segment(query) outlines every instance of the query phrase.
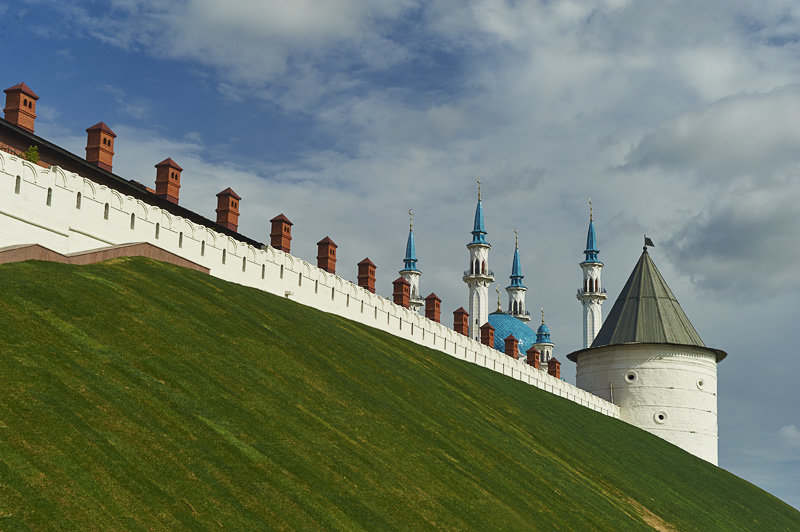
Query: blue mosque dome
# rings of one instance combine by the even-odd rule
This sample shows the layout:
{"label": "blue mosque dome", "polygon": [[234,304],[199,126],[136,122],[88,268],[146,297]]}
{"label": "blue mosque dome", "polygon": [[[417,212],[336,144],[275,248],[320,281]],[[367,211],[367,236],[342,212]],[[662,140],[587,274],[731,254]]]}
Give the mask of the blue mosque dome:
{"label": "blue mosque dome", "polygon": [[512,334],[519,342],[520,355],[524,357],[527,351],[536,341],[536,335],[532,329],[524,322],[512,316],[501,311],[497,311],[489,315],[488,322],[495,328],[494,337],[494,348],[501,352],[505,352],[505,338]]}
{"label": "blue mosque dome", "polygon": [[543,322],[539,327],[537,331],[536,338],[536,343],[552,343],[550,337],[550,332],[548,326]]}

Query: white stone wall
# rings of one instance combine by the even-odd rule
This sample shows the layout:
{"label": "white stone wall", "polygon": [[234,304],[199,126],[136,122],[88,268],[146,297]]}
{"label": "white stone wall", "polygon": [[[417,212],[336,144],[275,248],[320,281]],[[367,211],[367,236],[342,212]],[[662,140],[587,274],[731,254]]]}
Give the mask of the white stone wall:
{"label": "white stone wall", "polygon": [[598,348],[578,356],[576,382],[577,386],[619,406],[622,420],[648,431],[716,465],[718,460],[717,393],[717,372],[716,355],[709,350],[697,347],[656,344],[632,344]]}
{"label": "white stone wall", "polygon": [[[45,169],[0,151],[0,247],[19,244],[37,243],[64,254],[125,243],[148,242],[209,268],[213,276],[261,290],[356,321],[514,378],[612,417],[620,418],[619,407],[611,403],[484,345],[370,292],[334,274],[330,274],[303,260],[270,247],[260,249],[142,202],[72,173],[53,167]],[[48,189],[51,190],[51,202],[47,205]],[[18,175],[20,183],[19,193],[15,186]],[[79,209],[76,204],[79,192],[81,196]]]}

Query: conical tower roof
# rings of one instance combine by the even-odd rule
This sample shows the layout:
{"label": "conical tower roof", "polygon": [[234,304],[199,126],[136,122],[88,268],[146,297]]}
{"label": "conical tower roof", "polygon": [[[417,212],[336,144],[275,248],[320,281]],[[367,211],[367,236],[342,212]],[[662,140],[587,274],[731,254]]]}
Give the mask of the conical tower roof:
{"label": "conical tower roof", "polygon": [[[645,249],[616,301],[603,325],[589,349],[610,345],[647,343],[687,345],[706,348],[716,353],[718,362],[727,356],[724,351],[706,347],[670,289]],[[578,354],[587,350],[580,350],[569,355],[570,360],[576,361]]]}

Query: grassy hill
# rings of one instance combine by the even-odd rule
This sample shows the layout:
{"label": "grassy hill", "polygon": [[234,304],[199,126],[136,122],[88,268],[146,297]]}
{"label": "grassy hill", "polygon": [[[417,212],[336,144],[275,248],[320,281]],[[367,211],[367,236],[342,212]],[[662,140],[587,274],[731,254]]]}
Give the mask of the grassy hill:
{"label": "grassy hill", "polygon": [[0,266],[0,529],[363,529],[415,529],[672,530],[799,530],[800,513],[762,490],[651,435],[505,377],[365,327],[285,300],[180,268],[143,259],[120,259],[91,266],[69,266],[34,262]]}

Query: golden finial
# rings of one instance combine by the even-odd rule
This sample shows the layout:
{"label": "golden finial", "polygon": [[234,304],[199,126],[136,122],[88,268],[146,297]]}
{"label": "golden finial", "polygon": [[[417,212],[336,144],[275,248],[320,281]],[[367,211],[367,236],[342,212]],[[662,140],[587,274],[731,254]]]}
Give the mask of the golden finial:
{"label": "golden finial", "polygon": [[518,235],[517,228],[514,228],[515,238],[515,249],[519,248],[518,247]]}
{"label": "golden finial", "polygon": [[501,299],[500,294],[499,287],[496,286],[496,291],[498,299],[497,302],[497,311],[502,311]]}
{"label": "golden finial", "polygon": [[542,321],[542,325],[543,324],[545,323],[544,318],[544,311],[542,306],[540,309],[542,318],[541,317]]}
{"label": "golden finial", "polygon": [[594,221],[593,220],[593,204],[591,199],[590,197],[588,201],[590,208],[590,222]]}
{"label": "golden finial", "polygon": [[480,178],[477,178],[478,190],[478,201],[481,201],[481,183]]}
{"label": "golden finial", "polygon": [[412,209],[409,209],[408,212],[410,218],[409,229],[411,232],[413,229],[413,213]]}

